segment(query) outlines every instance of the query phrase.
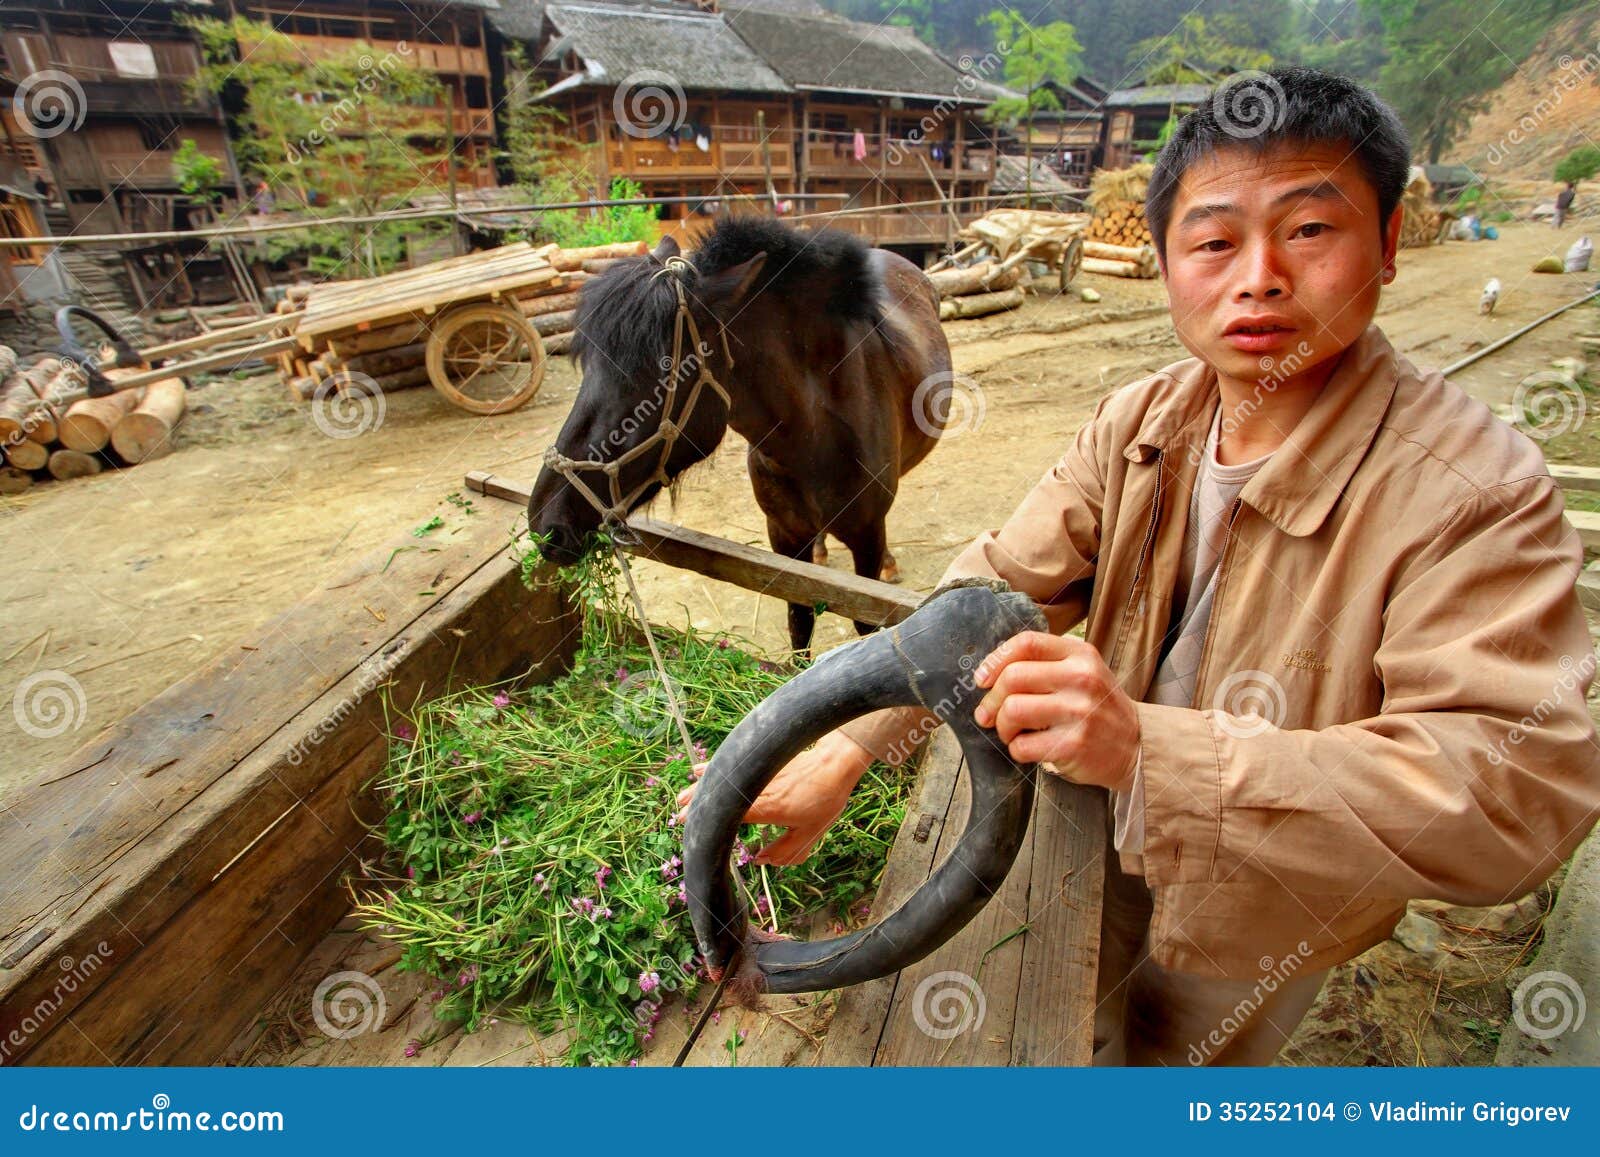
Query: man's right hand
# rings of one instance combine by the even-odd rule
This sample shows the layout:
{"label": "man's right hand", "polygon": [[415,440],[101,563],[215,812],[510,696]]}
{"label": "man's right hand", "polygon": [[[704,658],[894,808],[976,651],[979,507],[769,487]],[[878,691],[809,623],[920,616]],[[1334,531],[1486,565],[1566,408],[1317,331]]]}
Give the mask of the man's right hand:
{"label": "man's right hand", "polygon": [[[872,762],[871,754],[842,733],[834,730],[786,764],[755,799],[744,816],[744,822],[787,827],[787,832],[758,851],[753,861],[758,864],[789,865],[802,863],[843,811],[851,793]],[[699,784],[694,782],[677,796],[679,823],[684,821]],[[694,766],[692,773],[697,780],[704,772],[706,763]]]}

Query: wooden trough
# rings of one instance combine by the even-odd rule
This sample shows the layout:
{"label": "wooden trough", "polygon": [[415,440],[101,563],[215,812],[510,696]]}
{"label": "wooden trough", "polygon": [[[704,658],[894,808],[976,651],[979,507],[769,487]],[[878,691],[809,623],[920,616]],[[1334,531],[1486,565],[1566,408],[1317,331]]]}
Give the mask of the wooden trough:
{"label": "wooden trough", "polygon": [[[402,705],[503,678],[549,681],[567,668],[578,641],[579,619],[560,588],[526,589],[506,544],[506,520],[484,516],[436,543],[403,536],[91,741],[8,800],[8,833],[0,855],[0,1064],[199,1065],[215,1063],[337,928],[350,926],[348,881],[383,851],[366,830],[384,811],[369,789],[387,759],[383,696]],[[788,1032],[792,1011],[821,997],[769,997],[767,1014],[728,1010],[755,1026],[738,1064],[1085,1064],[1091,1052],[1105,822],[1099,795],[1045,776],[1025,847],[999,895],[954,939],[912,969],[835,995],[825,1036]],[[921,597],[901,589],[637,516],[635,554],[775,596],[822,603],[853,619],[889,624],[908,616]],[[964,826],[966,799],[959,749],[942,733],[929,744],[875,904],[881,913],[929,876]],[[982,1016],[960,1035],[932,1036],[924,1028],[937,987],[963,975],[982,987]],[[371,1049],[329,1053],[327,1063],[400,1063],[406,1032],[400,1017],[373,1035]],[[526,502],[527,487],[475,472],[466,483],[483,494]],[[646,1063],[670,1063],[684,1032],[664,1020]],[[721,1036],[707,1032],[687,1063],[728,1064]],[[457,1063],[485,1063],[486,1051],[458,1033]]]}

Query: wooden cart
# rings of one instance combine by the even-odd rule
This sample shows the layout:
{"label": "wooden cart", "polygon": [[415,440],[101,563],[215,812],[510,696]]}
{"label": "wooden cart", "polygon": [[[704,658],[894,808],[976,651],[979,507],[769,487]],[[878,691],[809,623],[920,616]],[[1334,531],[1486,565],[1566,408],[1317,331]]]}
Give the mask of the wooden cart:
{"label": "wooden cart", "polygon": [[[352,925],[347,881],[383,851],[367,829],[385,814],[372,789],[389,753],[383,697],[402,704],[516,676],[546,682],[567,669],[579,639],[579,615],[562,587],[525,588],[505,540],[515,506],[503,518],[478,517],[427,553],[407,534],[104,732],[9,798],[0,872],[12,885],[0,891],[0,1064],[213,1064],[256,1028],[264,1006],[280,1001],[306,1024],[315,981],[352,967],[379,973],[389,1012],[377,1032],[325,1043],[316,1064],[539,1063],[562,1045],[509,1021],[470,1036],[457,1033],[413,1058],[405,1046],[436,1031],[415,975],[382,970],[399,948],[368,943]],[[996,898],[948,944],[904,972],[836,993],[766,997],[762,1013],[725,1005],[720,1032],[702,1035],[688,1063],[728,1064],[727,1029],[748,1027],[738,1064],[1086,1064],[1091,1057],[1105,822],[1100,795],[1043,776],[1027,843]],[[921,599],[914,592],[636,516],[636,554],[785,599],[821,603],[850,618],[887,625],[905,618]],[[929,745],[875,904],[894,905],[931,874],[964,828],[967,800],[959,749],[942,738]],[[987,1001],[969,1032],[935,1037],[921,1028],[931,987],[964,976],[981,985]],[[687,1018],[664,1018],[645,1064],[671,1063]],[[525,505],[528,486],[474,473],[468,487]]]}
{"label": "wooden cart", "polygon": [[426,362],[430,383],[451,402],[477,414],[498,414],[514,410],[532,398],[542,384],[546,356],[540,336],[519,305],[519,300],[547,291],[561,276],[545,255],[523,242],[362,281],[326,283],[310,290],[295,333],[301,349],[310,354],[339,340],[377,332],[395,333],[415,326],[426,342]]}

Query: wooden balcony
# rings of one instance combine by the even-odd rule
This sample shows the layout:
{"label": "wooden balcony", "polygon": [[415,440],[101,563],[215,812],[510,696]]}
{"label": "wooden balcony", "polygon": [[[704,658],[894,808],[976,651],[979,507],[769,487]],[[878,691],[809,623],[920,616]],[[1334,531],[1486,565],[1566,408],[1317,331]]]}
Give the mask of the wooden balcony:
{"label": "wooden balcony", "polygon": [[411,110],[414,115],[409,130],[420,135],[432,135],[444,138],[447,134],[447,116],[453,122],[454,134],[458,139],[472,138],[493,138],[495,131],[492,110],[487,108],[468,108],[456,107],[452,109],[418,107]]}
{"label": "wooden balcony", "polygon": [[[708,151],[702,151],[691,142],[684,143],[673,149],[662,140],[650,138],[628,139],[621,142],[609,141],[606,155],[609,175],[639,178],[734,175],[759,178],[765,171],[761,148],[758,142],[712,142]],[[770,151],[773,178],[792,176],[794,171],[791,149],[775,140]]]}
{"label": "wooden balcony", "polygon": [[487,53],[481,48],[402,41],[363,41],[356,38],[332,37],[290,33],[290,38],[310,57],[328,57],[347,52],[357,43],[365,43],[371,48],[375,64],[380,64],[391,52],[397,60],[437,73],[486,75],[489,71]]}
{"label": "wooden balcony", "polygon": [[[139,189],[175,189],[176,183],[173,167],[174,152],[157,150],[135,153],[111,152],[97,152],[98,164],[107,181],[114,186],[123,186]],[[209,153],[223,168],[224,173],[228,172],[226,158],[219,154]]]}
{"label": "wooden balcony", "polygon": [[953,150],[940,146],[942,155],[936,160],[933,155],[934,146],[926,142],[911,142],[890,138],[887,149],[878,134],[866,134],[866,157],[860,160],[854,159],[852,138],[843,137],[806,143],[807,174],[811,177],[861,177],[876,175],[925,178],[929,167],[939,179],[985,180],[993,176],[994,154],[992,149],[964,145]]}

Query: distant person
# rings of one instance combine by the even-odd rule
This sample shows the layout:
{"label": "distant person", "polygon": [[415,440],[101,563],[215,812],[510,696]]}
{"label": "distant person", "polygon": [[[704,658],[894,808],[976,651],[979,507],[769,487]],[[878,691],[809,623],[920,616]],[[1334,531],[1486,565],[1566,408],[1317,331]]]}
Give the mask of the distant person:
{"label": "distant person", "polygon": [[1575,182],[1569,180],[1556,198],[1553,221],[1555,229],[1563,228],[1564,220],[1575,199]]}
{"label": "distant person", "polygon": [[254,195],[255,210],[257,214],[268,215],[273,212],[275,205],[275,198],[267,182],[263,180],[258,183]]}

